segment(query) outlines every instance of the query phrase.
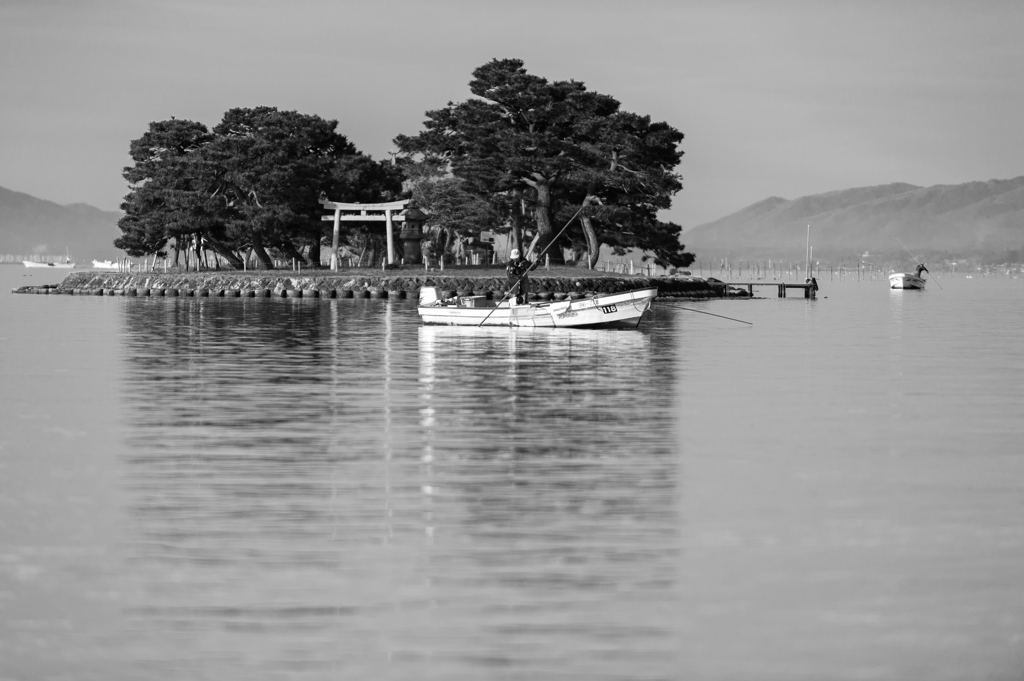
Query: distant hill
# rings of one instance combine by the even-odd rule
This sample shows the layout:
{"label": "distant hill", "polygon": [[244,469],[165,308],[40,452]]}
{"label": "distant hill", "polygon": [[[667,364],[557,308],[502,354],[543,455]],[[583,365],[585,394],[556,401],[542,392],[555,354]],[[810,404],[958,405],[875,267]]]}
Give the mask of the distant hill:
{"label": "distant hill", "polygon": [[810,224],[810,242],[816,256],[832,258],[857,255],[866,251],[879,254],[901,251],[900,241],[917,255],[944,253],[960,258],[1024,249],[1024,180],[1023,176],[1015,179],[922,187],[902,183],[841,190],[789,200],[776,197],[768,198],[721,219],[698,226],[684,233],[683,238],[687,251],[696,253],[699,257],[803,257]]}
{"label": "distant hill", "polygon": [[83,203],[63,205],[0,187],[0,254],[25,256],[38,255],[62,256],[68,251],[72,259],[84,264],[90,260],[123,257],[123,253],[114,247],[112,241],[122,234],[116,225],[121,213],[105,211]]}

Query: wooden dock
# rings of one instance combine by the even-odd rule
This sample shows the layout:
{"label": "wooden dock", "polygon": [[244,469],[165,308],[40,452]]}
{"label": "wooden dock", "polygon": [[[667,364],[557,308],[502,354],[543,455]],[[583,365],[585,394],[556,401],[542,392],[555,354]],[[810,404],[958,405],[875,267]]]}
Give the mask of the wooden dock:
{"label": "wooden dock", "polygon": [[811,283],[789,283],[777,281],[757,281],[755,282],[727,282],[727,286],[740,287],[745,287],[750,295],[753,296],[753,290],[755,286],[767,286],[776,287],[778,292],[778,297],[783,298],[787,297],[786,292],[787,289],[803,289],[804,294],[804,298],[815,298],[815,285]]}

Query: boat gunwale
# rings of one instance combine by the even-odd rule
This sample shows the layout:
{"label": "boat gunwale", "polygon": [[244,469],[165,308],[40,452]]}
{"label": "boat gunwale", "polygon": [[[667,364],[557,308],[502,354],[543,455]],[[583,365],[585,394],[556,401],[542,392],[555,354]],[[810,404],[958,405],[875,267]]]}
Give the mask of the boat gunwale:
{"label": "boat gunwale", "polygon": [[[645,288],[606,294],[597,294],[583,298],[558,301],[544,301],[515,305],[501,305],[502,301],[493,307],[460,307],[457,302],[460,297],[456,296],[454,304],[437,301],[430,305],[417,305],[417,311],[423,323],[454,326],[471,326],[478,321],[480,326],[549,326],[549,324],[517,324],[512,322],[517,318],[513,311],[529,308],[540,314],[523,315],[520,319],[525,322],[535,317],[543,321],[549,321],[551,327],[584,329],[591,328],[636,328],[658,294],[657,286]],[[589,312],[608,304],[632,303],[637,314],[617,319],[580,324],[557,324],[556,314],[568,312],[578,303],[588,303],[576,309],[582,312]],[[636,310],[636,303],[642,304],[643,309]]]}

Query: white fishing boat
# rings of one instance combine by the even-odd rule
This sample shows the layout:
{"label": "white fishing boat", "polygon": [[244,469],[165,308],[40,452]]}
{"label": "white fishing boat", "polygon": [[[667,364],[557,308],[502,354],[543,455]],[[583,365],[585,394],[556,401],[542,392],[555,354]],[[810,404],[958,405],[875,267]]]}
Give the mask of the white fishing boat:
{"label": "white fishing boat", "polygon": [[110,271],[119,271],[122,267],[120,263],[109,260],[100,261],[98,260],[92,260],[92,268],[97,270]]}
{"label": "white fishing boat", "polygon": [[75,263],[70,261],[54,263],[55,262],[45,262],[23,261],[24,266],[28,268],[70,269],[75,267]]}
{"label": "white fishing boat", "polygon": [[437,287],[423,287],[420,291],[418,313],[424,323],[469,326],[555,327],[596,329],[605,328],[636,328],[657,295],[657,287],[610,294],[600,294],[572,300],[516,304],[505,301],[488,301],[485,296],[465,296],[441,299]]}
{"label": "white fishing boat", "polygon": [[903,272],[889,274],[890,289],[924,289],[926,281],[921,275],[922,271],[929,272],[923,264],[919,264],[914,273]]}
{"label": "white fishing boat", "polygon": [[40,262],[25,260],[22,261],[25,267],[30,268],[73,269],[76,263],[71,262],[69,253],[66,249],[66,256],[64,262]]}

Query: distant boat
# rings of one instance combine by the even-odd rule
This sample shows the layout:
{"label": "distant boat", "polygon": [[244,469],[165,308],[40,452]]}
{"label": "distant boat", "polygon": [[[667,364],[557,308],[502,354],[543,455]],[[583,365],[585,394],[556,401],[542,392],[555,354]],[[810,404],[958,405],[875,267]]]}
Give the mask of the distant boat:
{"label": "distant boat", "polygon": [[101,261],[93,259],[92,264],[93,269],[112,271],[119,271],[122,267],[120,263],[108,260]]}
{"label": "distant boat", "polygon": [[72,262],[70,259],[69,253],[66,252],[65,262],[38,262],[26,260],[22,261],[25,267],[30,268],[48,268],[69,269],[74,268],[76,263]]}
{"label": "distant boat", "polygon": [[30,268],[47,268],[70,269],[75,267],[75,263],[71,262],[69,258],[66,258],[65,262],[38,262],[26,260],[22,261],[25,267]]}
{"label": "distant boat", "polygon": [[926,281],[921,276],[922,271],[929,272],[924,264],[919,264],[914,273],[894,273],[889,275],[890,289],[917,289],[924,290]]}

